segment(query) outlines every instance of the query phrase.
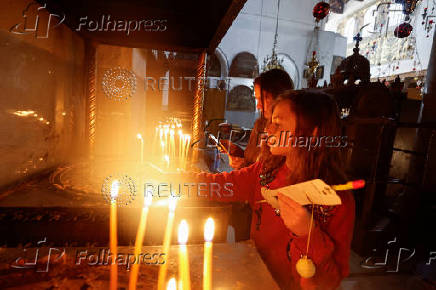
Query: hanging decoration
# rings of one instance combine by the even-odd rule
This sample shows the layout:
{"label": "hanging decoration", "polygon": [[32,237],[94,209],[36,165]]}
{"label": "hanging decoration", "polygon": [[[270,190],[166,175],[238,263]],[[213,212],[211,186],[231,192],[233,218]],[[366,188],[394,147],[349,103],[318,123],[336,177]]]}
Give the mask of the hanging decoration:
{"label": "hanging decoration", "polygon": [[408,37],[411,33],[413,29],[412,25],[406,22],[403,23],[396,27],[394,31],[394,35],[399,38],[403,38]]}
{"label": "hanging decoration", "polygon": [[313,16],[315,17],[316,21],[317,22],[318,22],[323,19],[329,14],[330,10],[330,4],[329,4],[325,2],[320,2],[316,4],[313,9]]}
{"label": "hanging decoration", "polygon": [[400,4],[402,4],[403,8],[403,12],[406,16],[406,20],[410,19],[409,18],[408,16],[412,13],[413,13],[416,8],[417,4],[420,1],[418,0],[396,0],[395,3]]}
{"label": "hanging decoration", "polygon": [[280,0],[278,0],[278,6],[276,20],[276,25],[273,45],[272,52],[271,56],[267,55],[264,59],[263,61],[262,70],[263,72],[268,71],[272,69],[279,69],[284,70],[283,61],[283,59],[278,57],[276,50],[278,37],[278,33],[279,19],[278,21],[280,6]]}
{"label": "hanging decoration", "polygon": [[320,63],[317,57],[317,52],[319,48],[319,32],[320,28],[319,23],[320,20],[326,17],[329,12],[330,6],[328,3],[323,2],[319,2],[314,6],[313,10],[313,14],[315,18],[315,23],[314,30],[307,53],[306,59],[308,58],[311,51],[311,57],[305,65],[307,66],[304,70],[303,77],[307,79],[307,85],[309,88],[313,88],[317,87],[318,80],[323,78],[324,74],[324,66],[320,65]]}
{"label": "hanging decoration", "polygon": [[435,9],[436,4],[434,0],[432,0],[433,7],[432,8],[430,13],[429,10],[428,0],[427,0],[427,4],[425,8],[424,7],[424,11],[422,14],[423,20],[421,24],[423,25],[425,30],[427,34],[426,37],[428,38],[433,27],[436,18]]}
{"label": "hanging decoration", "polygon": [[309,89],[310,88],[314,88],[317,86],[318,80],[323,78],[323,71],[324,67],[319,65],[320,64],[316,56],[316,51],[313,51],[311,60],[306,63],[306,65],[308,68],[304,70],[304,77],[309,81],[307,81]]}
{"label": "hanging decoration", "polygon": [[316,271],[316,269],[315,265],[312,260],[308,257],[309,247],[311,238],[311,234],[313,225],[314,213],[314,205],[312,204],[311,216],[310,221],[309,231],[306,246],[306,254],[304,255],[297,261],[296,265],[296,269],[299,275],[304,278],[310,278],[314,276]]}
{"label": "hanging decoration", "polygon": [[[435,18],[428,18],[432,9],[431,2],[435,3],[435,0],[427,0],[427,10],[425,2],[419,6],[420,1],[392,1],[377,3],[367,9],[362,11],[365,16],[371,25],[372,29],[365,36],[361,44],[361,48],[364,56],[369,60],[374,72],[378,70],[378,74],[373,72],[374,76],[384,77],[408,71],[418,71],[422,70],[416,45],[416,17],[422,17],[422,25],[430,26],[430,21]],[[351,44],[347,45],[347,52],[349,55],[353,48]],[[403,62],[408,59],[414,63],[413,70],[409,62]],[[418,9],[421,14],[417,14]],[[345,19],[342,25],[345,25]]]}

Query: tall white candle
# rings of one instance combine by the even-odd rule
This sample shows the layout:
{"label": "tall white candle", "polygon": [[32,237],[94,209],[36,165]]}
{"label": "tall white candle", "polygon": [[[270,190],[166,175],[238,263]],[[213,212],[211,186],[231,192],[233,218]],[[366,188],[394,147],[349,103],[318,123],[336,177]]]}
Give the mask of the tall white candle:
{"label": "tall white candle", "polygon": [[212,250],[213,246],[212,242],[214,234],[214,222],[212,218],[208,218],[205,224],[204,233],[205,244],[204,245],[204,253],[203,276],[203,290],[208,290],[212,289]]}
{"label": "tall white candle", "polygon": [[189,231],[188,225],[186,220],[182,220],[179,226],[178,231],[179,253],[179,279],[182,285],[182,290],[190,290],[190,282],[189,261],[188,254],[186,244],[188,239]]}
{"label": "tall white candle", "polygon": [[118,195],[119,189],[119,180],[114,180],[111,185],[111,194],[110,217],[110,251],[113,257],[111,262],[110,269],[110,290],[117,290],[117,265],[116,261],[117,253],[117,205],[116,200]]}

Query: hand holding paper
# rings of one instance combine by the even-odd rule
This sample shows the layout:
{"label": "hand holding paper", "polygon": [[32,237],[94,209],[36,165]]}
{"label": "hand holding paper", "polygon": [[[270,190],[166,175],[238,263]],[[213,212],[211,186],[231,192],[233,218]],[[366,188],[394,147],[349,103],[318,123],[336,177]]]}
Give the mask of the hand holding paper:
{"label": "hand holding paper", "polygon": [[287,196],[293,200],[301,205],[313,204],[324,205],[337,205],[341,204],[341,199],[332,188],[323,181],[319,179],[315,179],[309,181],[272,190],[266,188],[262,188],[261,192],[263,196],[268,203],[275,208],[279,208],[277,197],[279,192]]}

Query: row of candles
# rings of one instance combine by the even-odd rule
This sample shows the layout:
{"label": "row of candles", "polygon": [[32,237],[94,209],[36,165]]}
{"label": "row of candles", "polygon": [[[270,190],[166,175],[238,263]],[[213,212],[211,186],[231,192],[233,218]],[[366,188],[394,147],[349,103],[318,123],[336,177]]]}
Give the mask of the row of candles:
{"label": "row of candles", "polygon": [[[161,161],[167,169],[177,167],[182,169],[186,168],[191,140],[191,135],[183,133],[182,129],[182,125],[179,119],[172,118],[166,123],[160,124],[156,127],[152,145],[152,156],[161,156]],[[142,136],[139,132],[136,137],[140,142],[140,161],[142,165],[144,162],[144,141]],[[178,159],[178,164],[176,163]]]}
{"label": "row of candles", "polygon": [[[167,290],[176,290],[177,288],[181,290],[191,289],[188,252],[186,245],[188,240],[189,228],[186,220],[182,220],[179,225],[178,230],[179,258],[178,256],[179,266],[179,279],[178,288],[175,278],[171,278],[167,285]],[[212,289],[212,250],[213,246],[212,242],[215,228],[213,218],[208,218],[205,224],[204,233],[204,252],[203,275],[203,289],[208,290]],[[117,206],[116,201],[118,194],[120,185],[118,180],[113,180],[111,187],[110,227],[110,250],[116,258],[117,254]],[[144,197],[144,205],[142,211],[135,241],[134,254],[136,258],[141,253],[149,209],[152,203],[152,195],[148,192]],[[168,199],[168,208],[169,210],[167,224],[165,231],[163,245],[163,251],[168,259],[175,214],[176,205],[177,199],[172,197]],[[140,263],[133,263],[129,279],[129,290],[135,290],[139,272]],[[158,277],[158,290],[165,290],[165,285],[167,273],[167,262],[160,266]],[[111,263],[110,272],[110,289],[113,290],[117,289],[117,278],[118,276],[116,263]]]}

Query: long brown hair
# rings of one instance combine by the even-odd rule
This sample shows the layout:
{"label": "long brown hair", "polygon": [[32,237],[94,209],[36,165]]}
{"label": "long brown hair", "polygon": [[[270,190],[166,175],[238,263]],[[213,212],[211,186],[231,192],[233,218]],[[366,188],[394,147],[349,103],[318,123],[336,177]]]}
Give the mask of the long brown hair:
{"label": "long brown hair", "polygon": [[[259,85],[260,87],[261,93],[260,97],[263,109],[265,109],[265,96],[266,92],[271,93],[273,100],[274,100],[281,94],[285,91],[294,88],[294,85],[288,73],[283,70],[279,69],[272,69],[262,73],[257,77],[256,77],[254,81],[254,85]],[[264,112],[262,110],[261,114],[262,118],[264,116]]]}
{"label": "long brown hair", "polygon": [[[296,131],[291,133],[296,137],[300,136],[307,137],[313,136],[314,129],[318,128],[317,132],[315,137],[329,136],[334,137],[341,138],[341,125],[336,102],[329,96],[323,93],[306,90],[298,90],[296,91],[289,91],[281,95],[274,106],[281,101],[285,100],[289,100],[290,107],[296,118]],[[310,150],[306,147],[295,146],[287,158],[292,158],[293,164],[289,178],[289,183],[293,184],[312,179],[319,178],[323,180],[328,184],[338,184],[346,181],[346,177],[343,170],[343,149],[339,146],[327,147],[326,142],[322,142],[319,146]],[[272,155],[267,145],[263,143],[262,147],[260,160],[263,165],[262,174],[274,173],[285,162],[284,158],[278,158]]]}

